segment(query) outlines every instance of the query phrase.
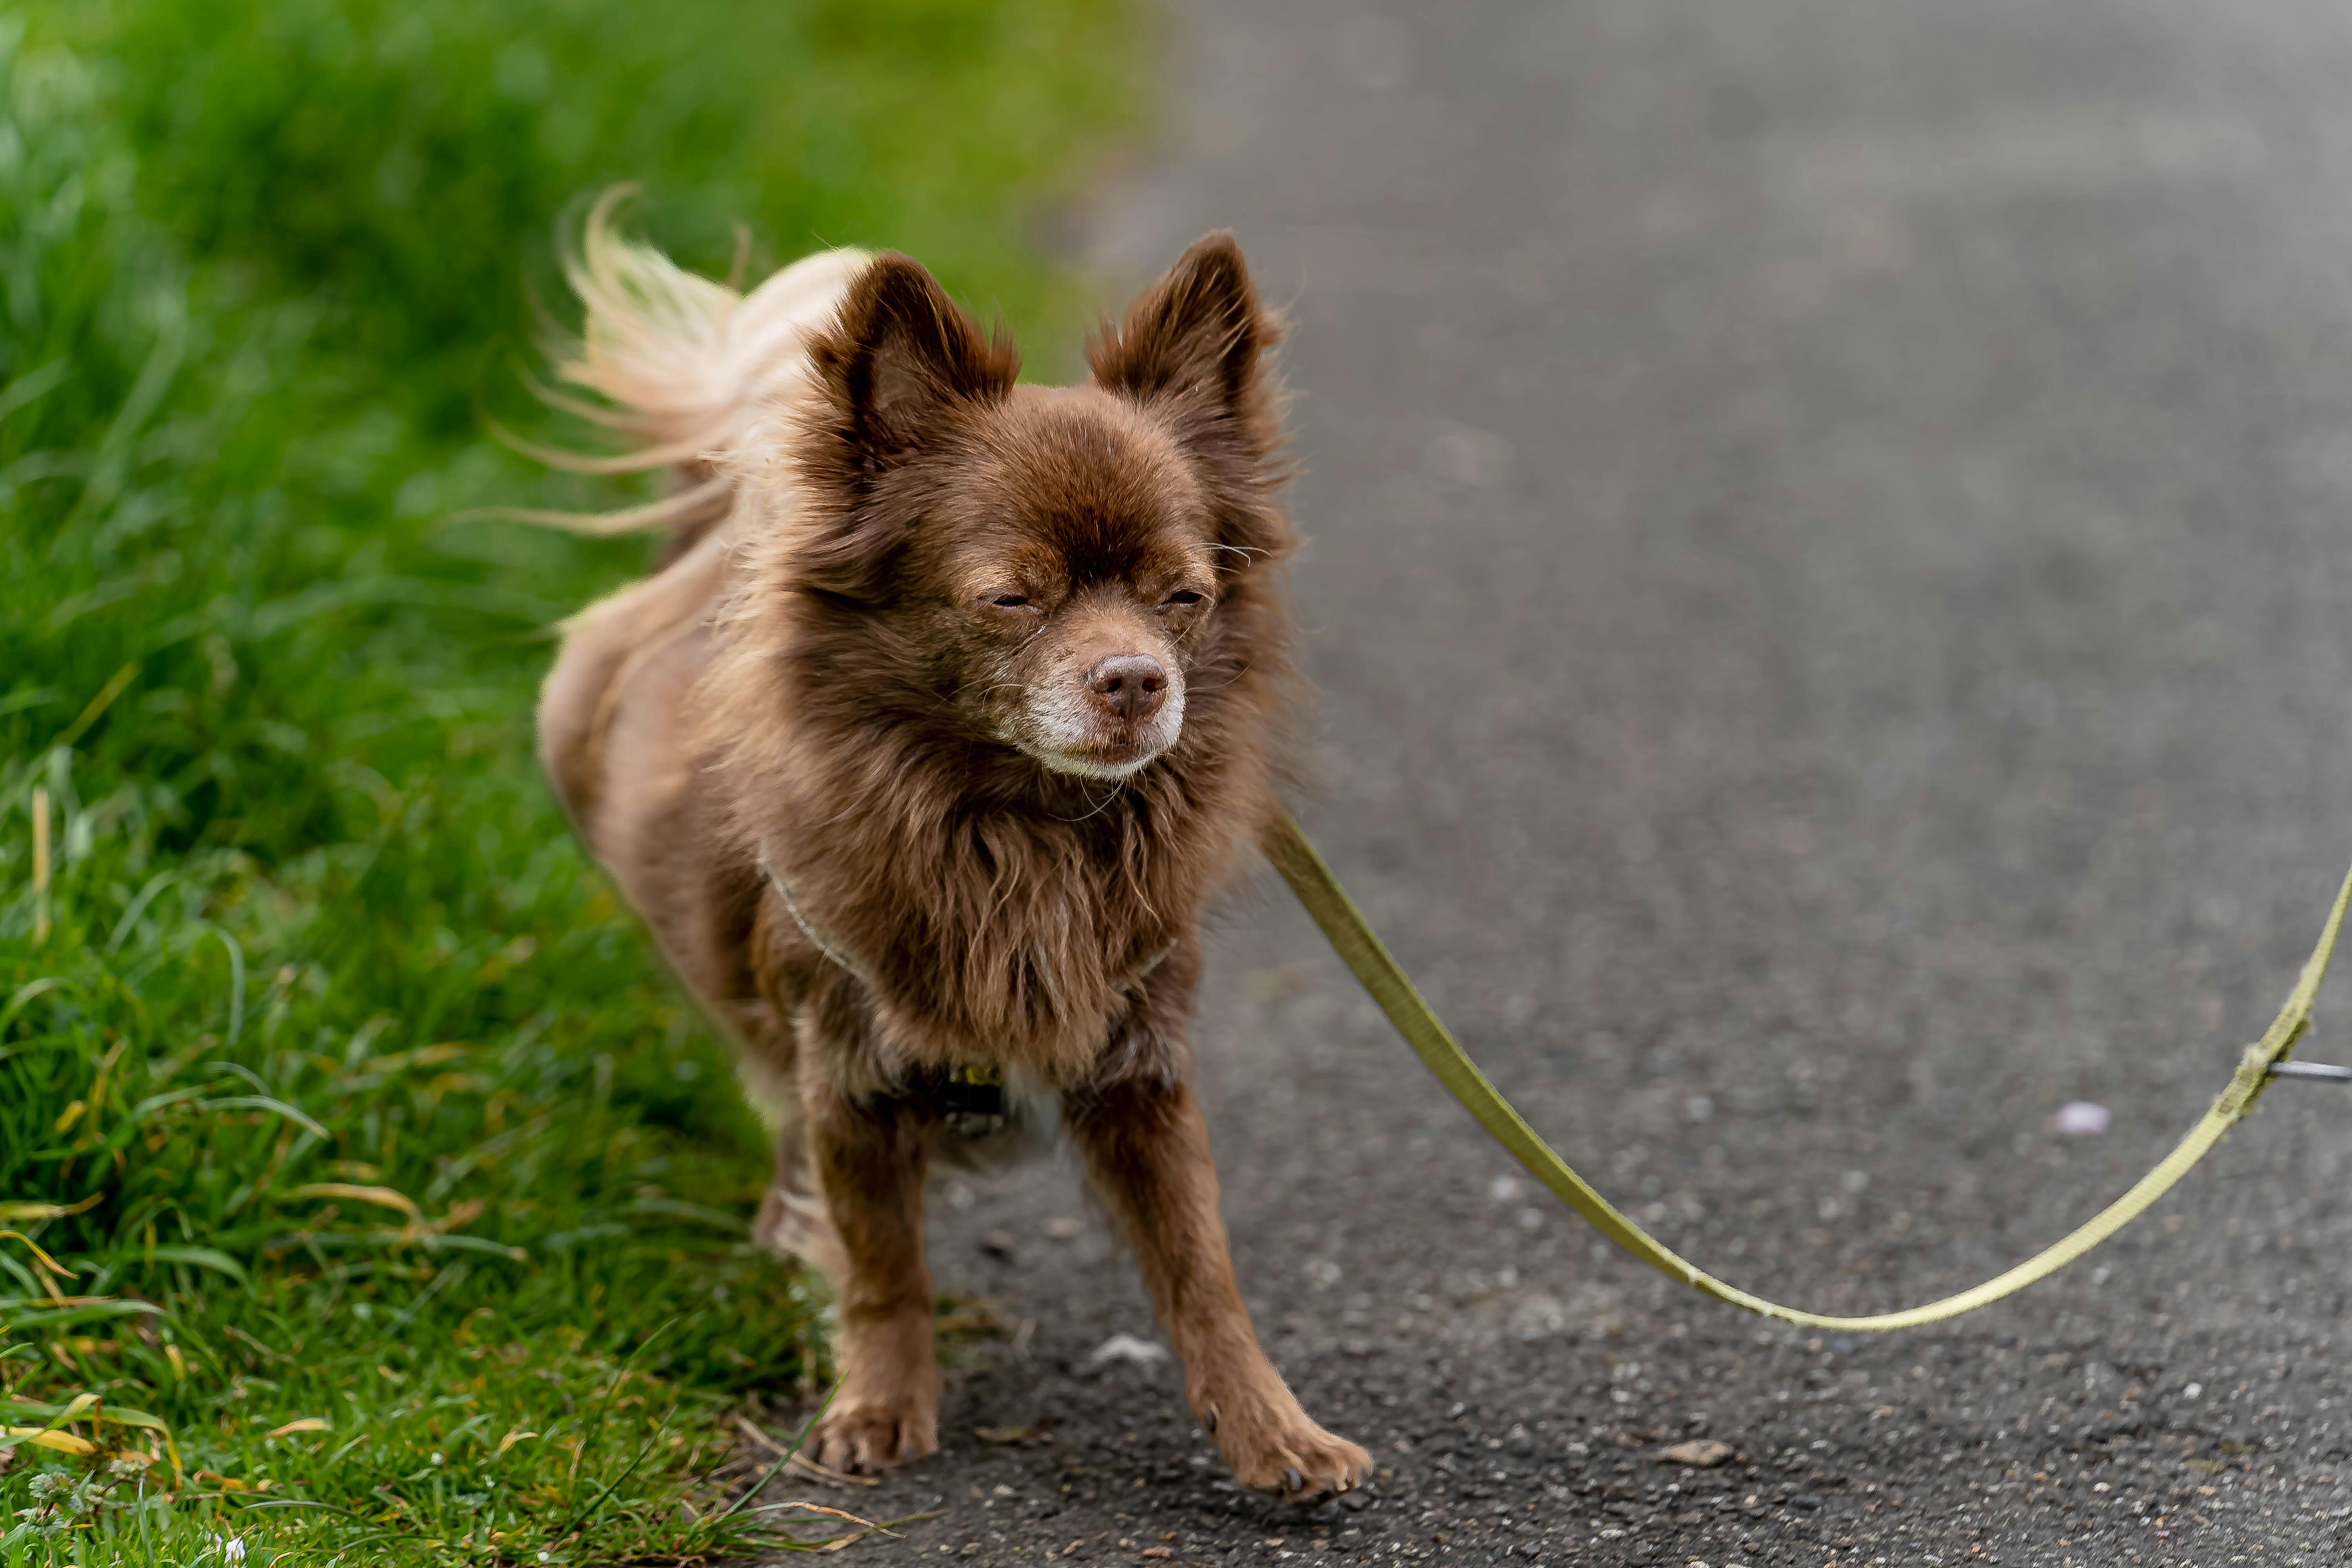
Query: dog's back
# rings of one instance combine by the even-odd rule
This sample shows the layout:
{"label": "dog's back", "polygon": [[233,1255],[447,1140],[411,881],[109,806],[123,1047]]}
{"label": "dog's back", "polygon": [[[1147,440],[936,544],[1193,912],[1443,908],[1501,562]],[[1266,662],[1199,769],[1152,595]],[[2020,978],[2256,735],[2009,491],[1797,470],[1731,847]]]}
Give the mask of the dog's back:
{"label": "dog's back", "polygon": [[688,720],[690,693],[708,657],[737,488],[717,458],[751,447],[768,426],[790,420],[811,385],[806,342],[833,318],[844,290],[869,258],[854,249],[818,253],[778,272],[747,295],[687,271],[611,227],[609,200],[593,212],[567,273],[587,312],[582,341],[560,368],[564,379],[604,395],[605,405],[563,405],[628,438],[637,449],[612,458],[548,458],[587,471],[674,470],[673,493],[644,508],[565,521],[592,532],[667,528],[670,539],[658,572],[572,616],[541,694],[537,722],[542,763],[582,837],[646,919],[689,984],[723,1015],[742,1005],[733,958],[709,931],[712,870],[697,855],[709,837],[695,831],[695,745]]}

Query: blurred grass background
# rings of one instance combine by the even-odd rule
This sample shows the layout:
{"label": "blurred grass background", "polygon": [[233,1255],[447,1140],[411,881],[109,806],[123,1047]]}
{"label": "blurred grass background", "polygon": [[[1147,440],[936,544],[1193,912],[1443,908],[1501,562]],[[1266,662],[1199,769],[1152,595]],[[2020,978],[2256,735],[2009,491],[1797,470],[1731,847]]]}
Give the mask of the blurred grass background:
{"label": "blurred grass background", "polygon": [[688,262],[723,272],[747,225],[757,267],[831,243],[899,247],[1043,349],[1072,343],[1076,301],[1030,237],[1132,129],[1137,26],[1119,0],[23,0],[0,29],[0,1233],[1,1563],[250,1562],[604,1562],[742,1550],[792,1516],[716,1513],[740,1402],[821,1381],[821,1304],[797,1275],[742,1244],[768,1158],[726,1058],[570,838],[529,757],[529,710],[554,619],[643,568],[645,547],[448,519],[484,503],[603,507],[633,498],[599,481],[546,476],[484,438],[486,408],[513,409],[539,325],[564,309],[552,259],[559,219],[614,181],[643,183],[645,225]]}

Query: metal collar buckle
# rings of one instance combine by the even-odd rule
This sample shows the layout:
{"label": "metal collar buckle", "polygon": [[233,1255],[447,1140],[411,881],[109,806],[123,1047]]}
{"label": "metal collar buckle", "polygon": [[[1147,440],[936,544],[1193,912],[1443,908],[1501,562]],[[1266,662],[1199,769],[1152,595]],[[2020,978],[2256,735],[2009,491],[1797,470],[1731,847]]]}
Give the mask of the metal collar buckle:
{"label": "metal collar buckle", "polygon": [[943,1128],[951,1135],[962,1138],[978,1138],[1003,1131],[1009,1122],[1003,1067],[992,1064],[980,1065],[957,1063],[949,1067],[940,1089],[939,1100]]}

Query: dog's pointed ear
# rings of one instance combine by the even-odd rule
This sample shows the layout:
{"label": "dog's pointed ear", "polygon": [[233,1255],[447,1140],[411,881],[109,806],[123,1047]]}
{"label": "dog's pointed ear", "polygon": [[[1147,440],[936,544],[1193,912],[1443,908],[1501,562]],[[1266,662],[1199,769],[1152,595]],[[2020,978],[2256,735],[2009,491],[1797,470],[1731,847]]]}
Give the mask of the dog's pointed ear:
{"label": "dog's pointed ear", "polygon": [[1105,328],[1089,346],[1088,358],[1097,384],[1141,401],[1172,398],[1205,406],[1206,411],[1255,417],[1263,414],[1263,359],[1281,335],[1276,320],[1261,308],[1238,245],[1229,231],[1208,234],[1188,249],[1163,279],[1133,304],[1120,326]]}
{"label": "dog's pointed ear", "polygon": [[1287,526],[1272,495],[1287,475],[1278,458],[1281,442],[1278,392],[1266,360],[1282,335],[1278,318],[1262,307],[1235,240],[1223,230],[1196,241],[1160,280],[1136,301],[1117,329],[1107,325],[1087,348],[1095,382],[1106,391],[1135,400],[1165,421],[1209,480],[1217,538],[1246,563],[1277,558],[1291,547]]}
{"label": "dog's pointed ear", "polygon": [[828,424],[855,466],[871,474],[920,451],[957,407],[1000,399],[1011,390],[1018,372],[1018,354],[1002,332],[984,333],[919,264],[903,255],[884,252],[851,284],[832,327],[810,343],[810,359],[831,405]]}

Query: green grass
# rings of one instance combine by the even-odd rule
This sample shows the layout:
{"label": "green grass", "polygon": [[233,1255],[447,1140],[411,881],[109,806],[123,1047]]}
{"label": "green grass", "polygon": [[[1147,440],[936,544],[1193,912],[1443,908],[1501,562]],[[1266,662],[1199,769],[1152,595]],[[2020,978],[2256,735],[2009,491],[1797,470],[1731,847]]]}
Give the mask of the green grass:
{"label": "green grass", "polygon": [[486,407],[511,411],[538,313],[561,308],[551,259],[558,218],[616,179],[643,181],[655,234],[698,264],[724,268],[740,216],[772,259],[825,243],[894,245],[923,256],[961,296],[1066,342],[1074,310],[1026,243],[1027,227],[1123,127],[1134,38],[1117,0],[1013,0],[984,9],[919,0],[28,0],[0,34],[0,1426],[56,1430],[0,1450],[0,1563],[604,1562],[740,1551],[794,1516],[720,1510],[747,1485],[731,1417],[749,1395],[821,1388],[822,1303],[797,1274],[742,1245],[767,1159],[725,1055],[564,831],[528,755],[529,707],[554,619],[642,566],[641,543],[594,543],[451,515],[482,504],[611,506],[625,492],[540,474],[484,439]]}

